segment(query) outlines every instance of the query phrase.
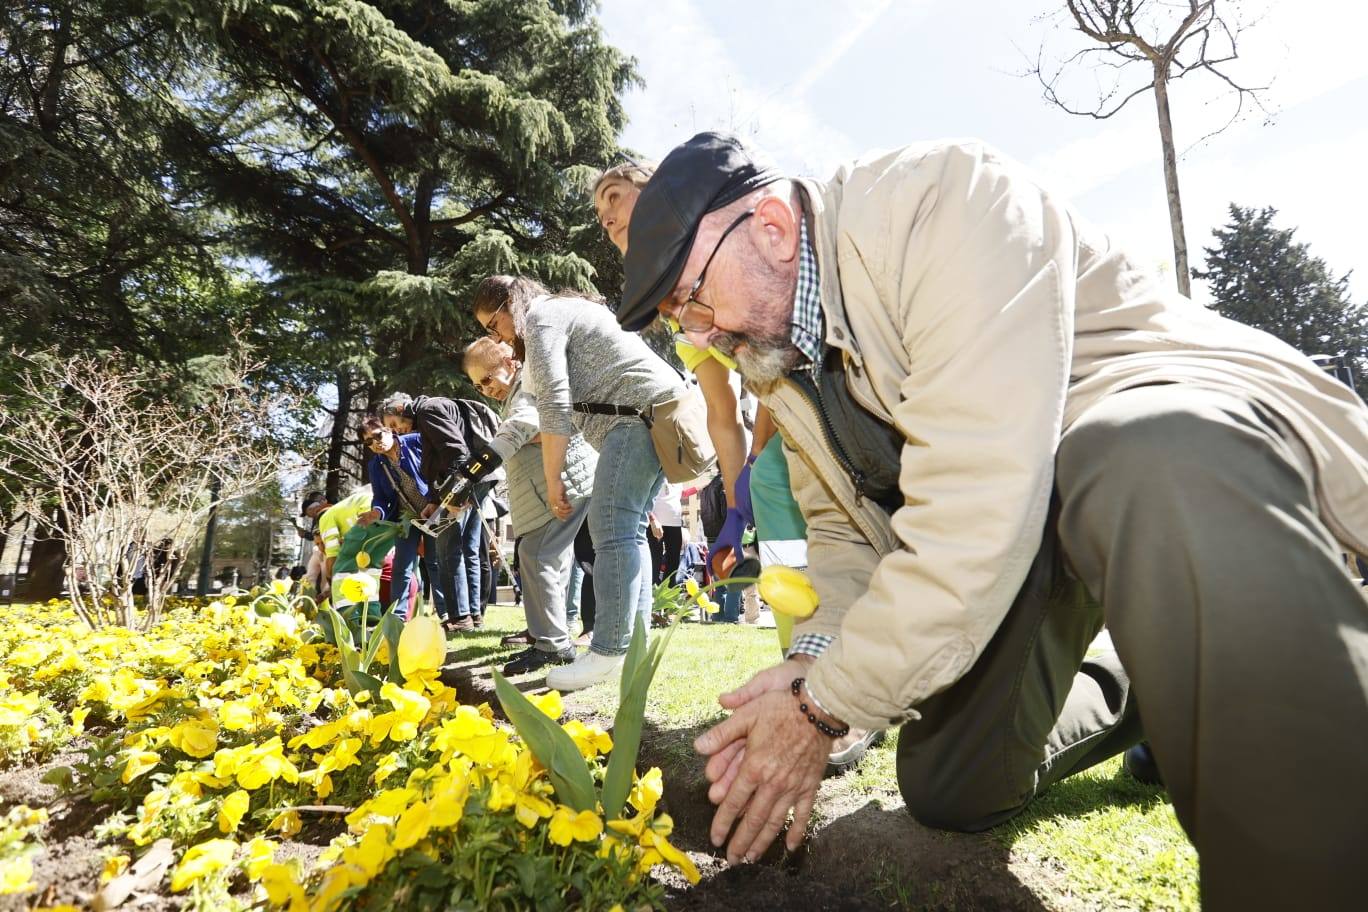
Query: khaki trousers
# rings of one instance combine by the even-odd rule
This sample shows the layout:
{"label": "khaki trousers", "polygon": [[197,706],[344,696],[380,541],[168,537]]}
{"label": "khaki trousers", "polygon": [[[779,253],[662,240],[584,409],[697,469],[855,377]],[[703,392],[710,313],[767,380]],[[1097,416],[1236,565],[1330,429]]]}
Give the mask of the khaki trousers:
{"label": "khaki trousers", "polygon": [[[974,832],[1010,819],[1050,784],[1115,755],[1145,737],[1152,747],[1178,817],[1200,854],[1203,904],[1207,910],[1361,908],[1368,888],[1368,598],[1345,572],[1340,547],[1319,518],[1306,454],[1283,424],[1259,405],[1225,393],[1180,385],[1154,385],[1121,392],[1092,407],[1063,437],[1057,454],[1055,507],[1029,577],[992,642],[963,679],[919,706],[923,718],[902,726],[898,752],[899,784],[910,811],[926,825]],[[1105,620],[1118,654],[1088,660],[1087,649]]]}

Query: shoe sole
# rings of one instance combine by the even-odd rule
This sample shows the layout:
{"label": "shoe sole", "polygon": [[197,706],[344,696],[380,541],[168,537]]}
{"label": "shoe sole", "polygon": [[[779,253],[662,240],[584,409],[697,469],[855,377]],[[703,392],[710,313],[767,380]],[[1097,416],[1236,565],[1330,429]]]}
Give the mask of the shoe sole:
{"label": "shoe sole", "polygon": [[868,742],[860,741],[845,750],[835,759],[829,758],[825,772],[824,777],[840,775],[858,766],[870,749],[883,743],[886,738],[885,731],[879,730]]}

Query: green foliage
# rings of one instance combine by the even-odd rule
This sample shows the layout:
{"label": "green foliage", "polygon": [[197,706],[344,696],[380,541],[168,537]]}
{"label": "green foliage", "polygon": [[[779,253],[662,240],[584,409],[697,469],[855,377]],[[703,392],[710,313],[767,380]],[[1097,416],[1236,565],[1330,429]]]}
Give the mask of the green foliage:
{"label": "green foliage", "polygon": [[547,771],[560,801],[576,811],[593,811],[597,803],[590,768],[570,735],[529,700],[496,669],[493,678],[501,706],[528,747]]}
{"label": "green foliage", "polygon": [[1349,298],[1348,275],[1335,277],[1324,260],[1311,254],[1307,244],[1294,241],[1295,229],[1278,229],[1272,224],[1278,210],[1270,207],[1259,210],[1230,205],[1231,221],[1226,227],[1214,230],[1216,245],[1206,248],[1206,270],[1193,270],[1194,278],[1210,281],[1215,310],[1222,315],[1270,333],[1308,355],[1344,353],[1354,368],[1359,396],[1368,399],[1368,304],[1355,304]]}

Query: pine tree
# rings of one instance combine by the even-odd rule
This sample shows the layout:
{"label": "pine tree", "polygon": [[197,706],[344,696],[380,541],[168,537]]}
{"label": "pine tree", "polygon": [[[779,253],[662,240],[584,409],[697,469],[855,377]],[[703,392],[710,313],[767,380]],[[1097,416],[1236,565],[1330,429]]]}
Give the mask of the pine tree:
{"label": "pine tree", "polygon": [[1311,254],[1307,244],[1294,241],[1295,229],[1278,229],[1272,224],[1278,210],[1270,207],[1259,210],[1230,205],[1230,224],[1214,231],[1216,245],[1205,248],[1207,270],[1193,270],[1194,278],[1210,281],[1215,310],[1222,315],[1268,332],[1307,354],[1343,355],[1353,368],[1358,394],[1368,400],[1368,305],[1351,302],[1347,274],[1335,277],[1324,260]]}

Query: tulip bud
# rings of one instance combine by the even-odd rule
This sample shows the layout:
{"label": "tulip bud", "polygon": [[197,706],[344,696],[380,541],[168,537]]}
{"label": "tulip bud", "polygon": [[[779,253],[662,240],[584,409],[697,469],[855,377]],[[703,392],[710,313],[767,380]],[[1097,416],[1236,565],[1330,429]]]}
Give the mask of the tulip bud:
{"label": "tulip bud", "polygon": [[797,618],[810,617],[818,607],[819,599],[806,574],[793,568],[779,565],[765,567],[760,574],[758,585],[760,596],[775,612]]}

